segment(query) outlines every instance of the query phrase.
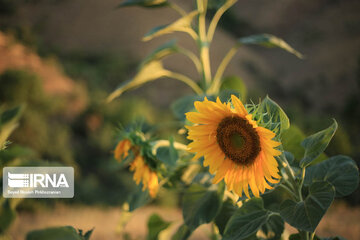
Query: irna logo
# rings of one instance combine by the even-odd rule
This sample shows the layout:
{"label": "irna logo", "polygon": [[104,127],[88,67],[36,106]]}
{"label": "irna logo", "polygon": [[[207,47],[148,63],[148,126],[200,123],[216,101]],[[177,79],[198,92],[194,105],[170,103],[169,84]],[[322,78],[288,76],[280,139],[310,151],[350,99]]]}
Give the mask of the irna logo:
{"label": "irna logo", "polygon": [[12,173],[8,172],[8,186],[14,188],[37,187],[41,187],[45,188],[50,187],[56,188],[63,187],[69,187],[69,185],[64,174],[30,174],[26,174]]}

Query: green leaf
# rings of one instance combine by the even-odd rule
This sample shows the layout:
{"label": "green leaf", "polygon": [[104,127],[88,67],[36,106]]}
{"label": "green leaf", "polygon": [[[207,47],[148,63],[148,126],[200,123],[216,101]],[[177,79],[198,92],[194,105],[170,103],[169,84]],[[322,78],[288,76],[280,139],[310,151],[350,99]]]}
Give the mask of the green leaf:
{"label": "green leaf", "polygon": [[339,155],[330,158],[318,164],[311,166],[306,169],[306,174],[304,184],[309,185],[315,181],[327,181],[332,184],[335,188],[336,192],[336,197],[343,197],[348,195],[352,193],[357,187],[359,183],[359,173],[358,168],[355,162],[350,157]]}
{"label": "green leaf", "polygon": [[231,217],[235,212],[238,208],[238,207],[234,205],[232,200],[230,199],[228,199],[223,202],[223,203],[220,211],[216,217],[215,219],[215,223],[217,226],[221,235],[223,235],[225,228],[227,223]]}
{"label": "green leaf", "polygon": [[302,167],[306,167],[312,163],[321,153],[323,153],[326,148],[334,135],[337,129],[338,125],[336,121],[334,120],[333,124],[329,127],[328,128],[310,136],[303,140],[301,144],[304,149],[305,149],[305,153],[303,158],[300,162],[300,166]]}
{"label": "green leaf", "polygon": [[142,183],[140,183],[136,188],[136,189],[133,193],[129,195],[127,203],[128,201],[129,205],[129,210],[130,212],[144,205],[149,202],[150,198],[149,195],[148,190],[142,191]]}
{"label": "green leaf", "polygon": [[[224,78],[222,81],[221,90],[234,90],[240,94],[240,97],[241,101],[245,102],[247,97],[247,90],[246,86],[241,78],[236,76],[231,76]],[[237,93],[236,95],[238,95]]]}
{"label": "green leaf", "polygon": [[276,215],[271,215],[268,220],[262,227],[262,232],[266,235],[266,239],[271,240],[276,240],[281,239],[281,236],[284,230],[284,222],[282,218],[280,216]]}
{"label": "green leaf", "polygon": [[73,227],[69,226],[65,226],[63,227],[53,227],[40,230],[37,230],[29,232],[26,237],[26,240],[83,240],[82,238]]}
{"label": "green leaf", "polygon": [[174,147],[174,140],[172,136],[169,140],[170,144],[170,146],[168,147],[160,147],[158,148],[156,153],[156,157],[167,166],[171,168],[177,167],[176,166],[176,161],[177,161],[179,156],[177,151]]}
{"label": "green leaf", "polygon": [[220,184],[217,190],[215,185],[208,189],[198,184],[194,184],[189,187],[184,196],[183,201],[183,216],[185,224],[192,230],[196,229],[196,228],[202,224],[211,222],[215,218],[221,207],[224,190],[224,184]]}
{"label": "green leaf", "polygon": [[304,201],[296,202],[292,200],[287,200],[282,203],[280,207],[280,213],[284,220],[294,227],[302,230],[310,232],[314,232],[317,226],[334,199],[335,193],[335,189],[330,183],[326,182],[315,182],[310,185],[309,194]]}
{"label": "green leaf", "polygon": [[202,101],[204,100],[204,96],[194,95],[190,95],[192,96],[185,96],[176,100],[171,106],[171,109],[176,118],[177,118],[182,121],[185,121],[186,118],[185,113],[192,111],[194,108],[194,102],[197,101]]}
{"label": "green leaf", "polygon": [[132,80],[126,82],[119,87],[108,96],[107,101],[110,102],[117,97],[118,97],[123,93],[128,90],[136,88],[146,83],[157,79],[165,76],[169,73],[168,72],[167,70],[163,68],[161,61],[154,60],[143,66],[137,74]]}
{"label": "green leaf", "polygon": [[281,134],[282,132],[290,127],[290,123],[289,119],[286,114],[280,106],[274,101],[267,96],[266,96],[264,100],[260,103],[257,114],[261,115],[262,119],[263,122],[269,125],[268,128]]}
{"label": "green leaf", "polygon": [[83,235],[83,231],[82,229],[78,229],[78,232],[80,236],[81,236],[83,240],[89,240],[94,229],[94,228],[88,231],[84,234]]}
{"label": "green leaf", "polygon": [[283,147],[286,151],[291,152],[298,161],[303,157],[304,153],[305,152],[303,148],[300,148],[301,143],[305,138],[306,137],[304,133],[295,125],[291,125],[288,129],[283,132],[282,137],[282,143]]}
{"label": "green leaf", "polygon": [[269,217],[270,213],[269,211],[265,210],[263,206],[263,202],[261,198],[253,198],[248,201],[244,203],[244,205],[235,212],[228,222],[225,229],[224,234],[223,240],[240,240],[245,239],[253,235],[265,224]]}
{"label": "green leaf", "polygon": [[144,59],[140,66],[141,67],[142,67],[152,61],[157,60],[161,60],[166,57],[172,54],[177,53],[180,51],[180,50],[176,43],[176,40],[172,40],[162,45],[156,49]]}
{"label": "green leaf", "polygon": [[138,6],[142,7],[151,8],[168,6],[169,4],[167,0],[127,0],[123,1],[118,7]]}
{"label": "green leaf", "polygon": [[262,34],[258,35],[254,35],[238,39],[238,43],[239,45],[246,44],[251,44],[260,45],[266,47],[273,48],[275,47],[280,48],[288,52],[293,54],[299,58],[303,58],[303,55],[294,49],[287,43],[283,40],[273,35],[269,34]]}
{"label": "green leaf", "polygon": [[189,227],[185,224],[184,224],[180,226],[176,232],[172,237],[171,240],[185,240],[189,238],[192,233],[192,232]]}
{"label": "green leaf", "polygon": [[16,217],[16,213],[14,209],[12,208],[10,204],[10,201],[11,200],[2,198],[0,209],[0,235],[4,234],[6,231],[14,221]]}
{"label": "green leaf", "polygon": [[177,20],[173,23],[166,25],[158,26],[149,31],[143,38],[143,41],[148,41],[154,38],[155,37],[176,32],[185,32],[189,33],[195,31],[191,28],[191,24],[194,18],[198,15],[198,11],[193,11],[187,15]]}
{"label": "green leaf", "polygon": [[22,113],[24,109],[24,106],[20,106],[4,111],[0,116],[0,150],[3,149],[4,145],[5,144],[7,139],[15,128],[19,125],[18,124],[17,122]]}
{"label": "green leaf", "polygon": [[162,219],[159,215],[155,214],[154,214],[152,215],[151,215],[148,221],[148,233],[147,240],[158,240],[158,236],[162,230],[166,229],[170,224],[170,222],[167,222]]}

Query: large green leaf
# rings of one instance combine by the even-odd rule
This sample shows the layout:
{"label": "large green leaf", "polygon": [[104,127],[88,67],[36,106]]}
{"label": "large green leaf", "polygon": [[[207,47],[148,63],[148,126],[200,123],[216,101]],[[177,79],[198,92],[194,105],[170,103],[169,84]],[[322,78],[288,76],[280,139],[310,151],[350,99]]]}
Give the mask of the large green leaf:
{"label": "large green leaf", "polygon": [[180,120],[185,121],[186,118],[185,113],[192,111],[194,108],[194,102],[197,101],[202,101],[204,98],[204,96],[195,95],[191,95],[189,96],[185,96],[176,100],[171,106],[171,109],[176,118],[177,118]]}
{"label": "large green leaf", "polygon": [[0,114],[0,150],[3,149],[7,139],[15,128],[19,125],[18,124],[17,122],[24,109],[24,106],[19,106],[5,111]]}
{"label": "large green leaf", "polygon": [[156,157],[168,167],[172,169],[172,168],[176,167],[176,161],[177,161],[179,156],[177,151],[174,147],[174,141],[172,137],[169,139],[170,145],[169,147],[160,147],[158,148],[156,153]]}
{"label": "large green leaf", "polygon": [[292,200],[287,200],[282,203],[280,207],[280,213],[284,220],[294,227],[305,231],[314,232],[317,226],[334,199],[335,193],[335,189],[330,183],[326,182],[315,182],[310,185],[309,190],[309,194],[304,201],[296,202]]}
{"label": "large green leaf", "polygon": [[222,81],[221,90],[234,90],[240,94],[240,98],[244,103],[246,100],[247,94],[247,90],[246,86],[241,78],[236,76],[228,76],[230,77],[225,77]]}
{"label": "large green leaf", "polygon": [[281,239],[281,236],[284,230],[284,222],[282,218],[278,215],[273,215],[271,216],[270,216],[266,223],[262,226],[262,232],[266,235],[266,239],[271,240],[277,240]]}
{"label": "large green leaf", "polygon": [[107,101],[109,102],[118,97],[123,93],[128,90],[136,88],[146,83],[157,79],[165,76],[168,72],[167,70],[163,68],[161,61],[155,60],[154,60],[143,66],[134,78],[129,81],[126,82],[119,87],[108,96]]}
{"label": "large green leaf", "polygon": [[155,60],[160,60],[172,54],[179,52],[180,50],[176,43],[176,40],[172,40],[162,45],[156,49],[146,57],[143,61],[140,66],[142,67],[148,63]]}
{"label": "large green leaf", "polygon": [[168,1],[166,0],[127,0],[123,1],[118,7],[138,6],[142,7],[151,8],[157,7],[161,7],[169,5]]}
{"label": "large green leaf", "polygon": [[170,223],[170,222],[165,221],[158,215],[156,214],[152,214],[154,215],[151,215],[148,221],[148,233],[147,240],[158,240],[158,236],[160,233],[162,231],[168,227],[169,227]]}
{"label": "large green leaf", "polygon": [[191,27],[191,24],[194,18],[198,15],[198,11],[193,11],[187,15],[177,20],[173,23],[166,25],[158,26],[149,31],[143,38],[143,41],[148,41],[154,38],[155,37],[176,32],[185,32],[189,33],[194,31]]}
{"label": "large green leaf", "polygon": [[295,125],[291,125],[288,129],[283,132],[282,137],[282,145],[284,149],[285,150],[292,153],[299,162],[304,155],[304,149],[300,147],[302,142],[305,138],[306,137],[304,133]]}
{"label": "large green leaf", "polygon": [[245,202],[243,206],[235,212],[228,222],[225,229],[224,234],[223,240],[242,240],[254,235],[267,221],[271,213],[263,208],[263,202],[261,198],[253,198],[246,202]]}
{"label": "large green leaf", "polygon": [[267,96],[266,96],[264,100],[260,103],[260,105],[258,109],[258,113],[262,118],[263,122],[268,124],[269,129],[279,133],[280,134],[285,130],[289,128],[290,127],[290,123],[289,119],[286,114],[280,106],[274,101]]}
{"label": "large green leaf", "polygon": [[234,205],[233,201],[231,199],[227,199],[227,200],[223,202],[220,212],[218,214],[215,219],[215,223],[217,226],[221,235],[223,235],[225,228],[227,223],[231,217],[236,211],[238,208],[238,207]]}
{"label": "large green leaf", "polygon": [[261,34],[259,35],[254,35],[238,39],[238,43],[239,45],[246,44],[252,44],[259,45],[271,48],[277,47],[291,53],[300,58],[303,58],[303,55],[290,46],[290,45],[283,40],[273,35],[269,34]]}
{"label": "large green leaf", "polygon": [[300,166],[302,167],[306,167],[312,163],[321,153],[323,153],[326,148],[334,135],[337,129],[338,125],[336,121],[334,120],[333,124],[329,127],[328,128],[310,136],[303,140],[301,144],[304,149],[305,149],[305,153],[303,158],[300,162]]}
{"label": "large green leaf", "polygon": [[189,238],[192,233],[192,232],[189,227],[185,224],[182,224],[175,233],[172,237],[171,240],[185,240]]}
{"label": "large green leaf", "polygon": [[332,184],[335,188],[336,192],[336,197],[342,197],[350,194],[357,188],[359,181],[359,173],[358,168],[355,162],[349,157],[341,155],[339,155],[330,158],[318,164],[311,166],[306,169],[306,174],[304,184],[309,185],[315,181],[327,181]]}
{"label": "large green leaf", "polygon": [[65,226],[63,227],[53,227],[40,230],[37,230],[29,232],[26,237],[26,240],[83,240],[83,239],[72,226]]}
{"label": "large green leaf", "polygon": [[208,189],[201,185],[197,184],[192,184],[186,192],[183,199],[183,216],[185,224],[192,230],[196,229],[196,228],[202,224],[211,222],[215,218],[221,207],[224,190],[224,184],[219,184],[218,190],[215,185]]}

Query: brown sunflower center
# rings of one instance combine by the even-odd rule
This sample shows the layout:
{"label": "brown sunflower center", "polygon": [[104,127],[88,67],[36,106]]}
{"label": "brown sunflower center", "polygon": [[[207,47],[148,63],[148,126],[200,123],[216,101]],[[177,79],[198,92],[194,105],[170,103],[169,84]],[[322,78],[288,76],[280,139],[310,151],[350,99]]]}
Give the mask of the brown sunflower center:
{"label": "brown sunflower center", "polygon": [[258,155],[261,149],[259,136],[251,124],[246,119],[236,116],[224,118],[220,123],[217,128],[217,141],[220,147],[227,157],[231,160],[237,164],[242,165],[249,165],[253,163]]}

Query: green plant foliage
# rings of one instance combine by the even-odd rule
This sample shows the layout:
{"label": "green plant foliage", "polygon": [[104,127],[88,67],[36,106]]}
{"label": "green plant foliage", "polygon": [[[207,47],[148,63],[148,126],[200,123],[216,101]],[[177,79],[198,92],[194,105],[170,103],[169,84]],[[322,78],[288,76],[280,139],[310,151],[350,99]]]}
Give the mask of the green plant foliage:
{"label": "green plant foliage", "polygon": [[326,148],[334,135],[337,129],[338,125],[336,121],[334,120],[333,124],[329,127],[328,128],[310,136],[303,140],[301,144],[304,149],[305,149],[305,153],[303,158],[300,162],[300,167],[305,167],[309,165],[322,153],[323,153]]}
{"label": "green plant foliage", "polygon": [[66,226],[62,227],[53,227],[40,230],[37,230],[29,232],[26,237],[26,240],[87,240],[89,239],[92,232],[92,230],[89,231],[84,234],[86,235],[82,235],[82,231],[78,233],[75,228],[74,228],[70,226]]}
{"label": "green plant foliage", "polygon": [[359,181],[359,175],[358,168],[355,162],[351,158],[342,155],[338,155],[330,158],[318,164],[311,166],[306,170],[306,174],[304,184],[309,185],[313,182],[318,181],[326,181],[330,183],[335,187],[336,193],[336,197],[342,197],[346,196],[350,194],[357,188]]}
{"label": "green plant foliage", "polygon": [[118,7],[138,6],[143,7],[150,8],[159,7],[163,7],[168,5],[169,3],[166,1],[168,0],[127,0],[123,1]]}
{"label": "green plant foliage", "polygon": [[289,128],[290,127],[290,123],[289,119],[286,114],[280,106],[275,102],[267,96],[265,98],[260,104],[257,110],[256,115],[259,116],[260,120],[268,125],[267,127],[272,130],[280,134],[285,130]]}
{"label": "green plant foliage", "polygon": [[271,48],[277,47],[291,53],[300,58],[303,58],[303,55],[294,49],[287,43],[283,40],[273,35],[269,34],[262,34],[258,35],[254,35],[238,39],[238,43],[239,45],[246,44],[253,44]]}
{"label": "green plant foliage", "polygon": [[263,204],[263,200],[260,198],[253,198],[248,201],[244,203],[242,207],[238,209],[230,219],[227,224],[225,229],[224,234],[223,240],[239,240],[246,239],[256,233],[267,221],[270,215],[270,212],[264,209]]}
{"label": "green plant foliage", "polygon": [[186,119],[185,113],[186,113],[194,109],[194,102],[197,101],[202,101],[204,98],[204,96],[195,95],[191,95],[189,96],[185,96],[176,100],[171,106],[171,109],[173,113],[179,120],[183,121],[187,120]]}
{"label": "green plant foliage", "polygon": [[129,81],[126,82],[119,87],[113,92],[108,97],[107,101],[110,102],[117,97],[118,97],[124,92],[130,89],[133,89],[142,85],[146,83],[157,79],[165,76],[167,72],[163,67],[162,63],[159,61],[152,61],[147,64],[145,64],[134,78]]}
{"label": "green plant foliage", "polygon": [[189,227],[185,224],[182,224],[175,233],[172,237],[171,240],[185,240],[189,238],[192,233],[192,232]]}
{"label": "green plant foliage", "polygon": [[24,106],[20,106],[13,108],[0,113],[0,150],[4,149],[6,142],[7,139],[15,128],[18,126],[18,120],[24,109]]}
{"label": "green plant foliage", "polygon": [[4,234],[7,229],[8,229],[15,219],[16,217],[16,211],[12,208],[10,203],[10,199],[6,199],[2,198],[0,200],[1,205],[0,208],[0,235]]}
{"label": "green plant foliage", "polygon": [[267,236],[267,239],[272,240],[282,239],[281,238],[281,237],[284,231],[284,220],[278,215],[273,215],[271,216],[270,216],[266,223],[263,225],[261,229],[263,233]]}
{"label": "green plant foliage", "polygon": [[78,232],[80,236],[81,236],[83,240],[89,240],[91,236],[94,229],[92,229],[84,233],[83,234],[83,230],[79,229],[78,228]]}
{"label": "green plant foliage", "polygon": [[185,223],[192,231],[202,224],[211,222],[215,218],[221,207],[224,188],[224,184],[219,184],[218,189],[214,188],[208,189],[202,185],[196,184],[192,184],[186,192],[183,199],[183,215]]}
{"label": "green plant foliage", "polygon": [[223,202],[223,203],[220,211],[216,217],[215,219],[215,223],[217,226],[221,235],[223,235],[226,225],[231,217],[236,211],[238,208],[238,207],[234,205],[233,201],[230,199],[228,199]]}
{"label": "green plant foliage", "polygon": [[304,149],[299,147],[306,136],[305,135],[298,126],[292,124],[288,129],[283,132],[282,137],[282,144],[285,151],[291,152],[294,156],[296,160],[300,161],[302,158],[304,154]]}
{"label": "green plant foliage", "polygon": [[240,77],[234,76],[228,76],[230,77],[225,77],[222,81],[221,90],[230,90],[238,92],[240,96],[238,97],[244,102],[245,102],[247,98],[247,89],[243,81]]}
{"label": "green plant foliage", "polygon": [[312,232],[314,231],[327,210],[331,204],[335,196],[335,189],[330,183],[326,182],[313,182],[309,188],[309,194],[303,201],[297,202],[291,200],[287,200],[282,203],[280,209],[280,213],[283,219],[291,225],[301,230]]}
{"label": "green plant foliage", "polygon": [[145,58],[142,62],[140,66],[140,68],[147,64],[148,63],[155,60],[161,60],[166,57],[172,54],[177,53],[180,51],[180,50],[176,43],[176,40],[172,40],[162,45],[156,49],[146,57]]}
{"label": "green plant foliage", "polygon": [[151,215],[148,221],[148,233],[147,240],[158,240],[158,237],[161,231],[169,227],[170,223],[170,222],[165,221],[158,215],[156,214],[152,214],[154,215]]}
{"label": "green plant foliage", "polygon": [[174,147],[174,140],[172,136],[169,140],[170,144],[170,146],[168,147],[162,147],[158,148],[156,153],[156,157],[168,167],[171,169],[175,168],[176,166],[176,161],[178,160],[179,156],[177,151]]}
{"label": "green plant foliage", "polygon": [[175,32],[187,32],[185,33],[193,32],[193,29],[191,28],[191,24],[194,18],[198,15],[198,11],[193,11],[187,15],[177,20],[173,23],[171,24],[159,26],[152,29],[144,36],[143,41],[148,41],[156,37]]}
{"label": "green plant foliage", "polygon": [[129,211],[133,211],[138,208],[144,205],[149,202],[150,199],[148,190],[143,191],[142,189],[142,185],[141,183],[135,188],[134,192],[131,193],[128,198],[129,207]]}

